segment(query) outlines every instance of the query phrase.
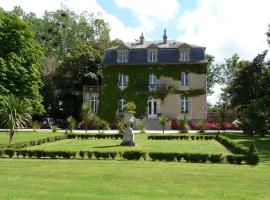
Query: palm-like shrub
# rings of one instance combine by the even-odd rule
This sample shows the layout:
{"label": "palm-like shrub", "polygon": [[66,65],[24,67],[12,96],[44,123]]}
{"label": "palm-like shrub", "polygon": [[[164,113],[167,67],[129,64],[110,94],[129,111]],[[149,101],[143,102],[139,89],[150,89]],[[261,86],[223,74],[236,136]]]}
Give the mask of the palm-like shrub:
{"label": "palm-like shrub", "polygon": [[182,133],[187,133],[188,132],[187,127],[187,117],[185,116],[179,116],[178,120],[179,124],[179,132]]}
{"label": "palm-like shrub", "polygon": [[147,128],[147,127],[146,123],[144,121],[140,121],[142,122],[139,122],[138,126],[140,131],[140,133],[145,134],[143,133],[147,133],[145,132]]}
{"label": "palm-like shrub", "polygon": [[27,125],[31,120],[32,107],[31,106],[28,101],[22,100],[12,95],[8,95],[10,96],[5,96],[1,98],[0,103],[0,118],[3,125],[3,126],[11,130],[9,132],[9,144],[10,144],[13,138],[15,132],[17,128],[21,128],[27,126]]}
{"label": "palm-like shrub", "polygon": [[95,125],[99,133],[103,133],[104,130],[108,130],[109,128],[109,123],[106,121],[98,117],[96,117],[95,121]]}
{"label": "palm-like shrub", "polygon": [[123,121],[122,120],[118,120],[115,124],[116,125],[116,129],[117,129],[119,134],[123,134],[124,133],[125,125]]}
{"label": "palm-like shrub", "polygon": [[205,133],[206,126],[204,120],[200,120],[198,127],[199,129],[199,133]]}
{"label": "palm-like shrub", "polygon": [[70,132],[71,133],[72,133],[76,126],[76,122],[77,123],[74,117],[73,116],[69,116],[67,119],[67,127]]}
{"label": "palm-like shrub", "polygon": [[31,120],[30,125],[34,132],[36,132],[36,130],[40,128],[40,123],[36,121],[32,121]]}
{"label": "palm-like shrub", "polygon": [[83,105],[81,111],[81,116],[82,120],[85,124],[85,129],[87,134],[88,124],[92,122],[93,122],[93,114],[90,106],[88,105]]}
{"label": "palm-like shrub", "polygon": [[163,133],[164,134],[165,127],[168,125],[169,121],[169,119],[165,117],[160,117],[159,120],[159,124],[161,125]]}

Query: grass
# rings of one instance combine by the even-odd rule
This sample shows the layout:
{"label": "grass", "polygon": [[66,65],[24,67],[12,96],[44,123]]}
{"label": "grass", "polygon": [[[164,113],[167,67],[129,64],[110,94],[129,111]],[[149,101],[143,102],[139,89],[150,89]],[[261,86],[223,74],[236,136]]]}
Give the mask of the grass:
{"label": "grass", "polygon": [[255,136],[257,137],[251,137],[245,136],[238,134],[222,134],[225,136],[229,138],[234,140],[234,142],[244,145],[247,147],[249,147],[251,142],[253,142],[254,141],[258,151],[260,158],[265,162],[269,162],[270,164],[270,138],[269,136],[265,137],[261,137]]}
{"label": "grass", "polygon": [[[11,200],[15,199],[26,200],[40,200],[47,199],[54,200],[63,199],[67,200],[80,199],[101,199],[116,200],[127,199],[136,200],[145,199],[149,200],[160,199],[170,200],[179,199],[189,200],[193,199],[200,200],[265,200],[270,199],[269,187],[270,177],[270,138],[251,138],[235,134],[226,134],[226,136],[241,144],[248,146],[254,139],[262,160],[257,166],[224,164],[203,164],[193,163],[138,161],[133,161],[75,160],[25,159],[0,159],[0,199]],[[161,151],[187,151],[191,152],[204,151],[221,151],[225,153],[227,150],[221,145],[215,141],[166,141],[168,140],[157,141],[147,140],[145,135],[136,135],[136,141],[139,145],[135,148],[151,149]],[[30,148],[38,148],[66,150],[86,150],[95,149],[108,151],[123,147],[117,146],[122,140],[63,140],[58,142],[48,143]],[[36,132],[31,139],[36,138]],[[24,133],[20,136],[25,139]]]}
{"label": "grass", "polygon": [[223,146],[214,140],[198,140],[200,141],[194,140],[195,141],[187,140],[148,140],[146,134],[139,134],[135,136],[135,140],[139,145],[135,147],[126,147],[120,146],[121,140],[97,140],[99,139],[88,140],[68,139],[55,142],[51,143],[47,143],[42,145],[29,147],[26,149],[32,149],[53,150],[57,151],[59,150],[74,151],[78,151],[82,150],[87,151],[87,150],[98,151],[118,151],[139,150],[148,152],[152,151],[161,152],[178,152],[201,153],[218,153],[229,154],[230,152]]}
{"label": "grass", "polygon": [[[23,142],[32,140],[36,140],[45,138],[50,137],[61,135],[63,135],[63,133],[44,132],[17,132],[13,137],[12,144],[15,143],[19,142]],[[0,132],[0,144],[8,144],[9,140],[9,136],[7,132]]]}
{"label": "grass", "polygon": [[269,165],[261,165],[254,167],[246,165],[208,164],[198,164],[155,162],[133,161],[100,161],[78,160],[67,160],[5,159],[0,159],[0,199],[11,200],[15,199],[26,200],[40,200],[47,199],[54,200],[63,199],[67,200],[82,199],[91,199],[116,200],[127,199],[138,200],[145,199],[149,200],[153,199],[166,199],[170,200],[179,199],[189,200],[193,199],[200,200],[263,200],[270,199],[269,187],[270,177]]}

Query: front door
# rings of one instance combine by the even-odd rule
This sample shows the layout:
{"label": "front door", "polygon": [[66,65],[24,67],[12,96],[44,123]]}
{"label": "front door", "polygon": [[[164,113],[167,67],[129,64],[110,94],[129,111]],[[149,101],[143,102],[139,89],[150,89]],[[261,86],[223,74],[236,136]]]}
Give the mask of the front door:
{"label": "front door", "polygon": [[148,100],[148,117],[149,119],[153,119],[157,118],[157,100],[156,100],[152,98]]}

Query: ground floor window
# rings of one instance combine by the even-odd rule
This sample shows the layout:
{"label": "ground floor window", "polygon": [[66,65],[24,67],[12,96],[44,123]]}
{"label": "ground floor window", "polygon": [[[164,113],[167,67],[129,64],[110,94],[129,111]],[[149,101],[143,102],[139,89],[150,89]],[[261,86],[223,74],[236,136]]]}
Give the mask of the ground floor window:
{"label": "ground floor window", "polygon": [[122,100],[121,98],[118,102],[118,113],[122,113],[123,111],[123,106],[125,105],[126,101],[126,100],[122,98]]}
{"label": "ground floor window", "polygon": [[188,97],[180,97],[180,109],[181,113],[189,113],[189,101]]}
{"label": "ground floor window", "polygon": [[97,95],[93,96],[91,96],[90,103],[91,109],[93,113],[97,113],[98,109],[98,107],[99,99]]}

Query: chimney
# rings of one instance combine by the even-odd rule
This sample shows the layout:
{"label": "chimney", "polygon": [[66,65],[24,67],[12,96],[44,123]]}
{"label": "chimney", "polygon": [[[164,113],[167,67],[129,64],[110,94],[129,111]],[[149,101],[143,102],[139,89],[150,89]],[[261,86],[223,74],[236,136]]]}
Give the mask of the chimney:
{"label": "chimney", "polygon": [[144,39],[143,32],[140,37],[140,44],[143,44],[144,43]]}
{"label": "chimney", "polygon": [[163,41],[163,43],[166,44],[167,42],[166,27],[164,30]]}

